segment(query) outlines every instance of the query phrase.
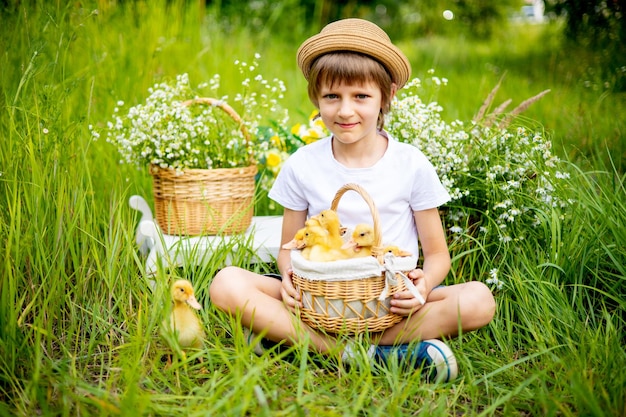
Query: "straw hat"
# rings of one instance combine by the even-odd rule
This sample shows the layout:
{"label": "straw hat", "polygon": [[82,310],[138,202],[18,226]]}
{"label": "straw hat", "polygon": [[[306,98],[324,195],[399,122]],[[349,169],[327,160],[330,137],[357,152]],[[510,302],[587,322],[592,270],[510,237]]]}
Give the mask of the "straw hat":
{"label": "straw hat", "polygon": [[331,23],[324,27],[320,33],[307,39],[299,48],[297,54],[297,62],[305,77],[308,81],[312,63],[320,56],[329,52],[348,51],[361,53],[369,56],[380,62],[392,76],[393,81],[400,88],[407,82],[411,71],[410,63],[404,54],[395,46],[391,42],[390,38],[380,27],[368,21],[355,18],[348,18]]}

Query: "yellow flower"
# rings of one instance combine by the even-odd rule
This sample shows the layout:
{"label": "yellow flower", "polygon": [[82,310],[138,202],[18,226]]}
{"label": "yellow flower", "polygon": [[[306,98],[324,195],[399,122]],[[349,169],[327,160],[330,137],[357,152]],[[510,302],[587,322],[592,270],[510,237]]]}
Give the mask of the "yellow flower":
{"label": "yellow flower", "polygon": [[298,135],[301,125],[300,123],[296,123],[291,129],[291,133],[295,135]]}
{"label": "yellow flower", "polygon": [[320,138],[322,137],[319,132],[316,131],[312,129],[307,130],[307,134],[302,137],[303,141],[307,144],[309,144],[316,141]]}
{"label": "yellow flower", "polygon": [[275,149],[267,152],[266,157],[266,163],[267,167],[271,170],[273,170],[281,165],[282,159],[279,151]]}
{"label": "yellow flower", "polygon": [[326,127],[322,119],[320,118],[319,118],[312,122],[313,126],[317,127],[322,130],[325,131],[326,129]]}
{"label": "yellow flower", "polygon": [[282,138],[277,135],[273,135],[269,140],[270,145],[271,145],[278,149],[283,150],[285,149],[285,144]]}

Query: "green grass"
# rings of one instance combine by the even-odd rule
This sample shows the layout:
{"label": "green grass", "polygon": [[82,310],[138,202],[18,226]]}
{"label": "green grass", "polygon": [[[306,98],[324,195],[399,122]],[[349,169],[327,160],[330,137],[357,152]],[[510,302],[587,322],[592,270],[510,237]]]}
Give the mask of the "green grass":
{"label": "green grass", "polygon": [[[194,281],[209,334],[206,348],[167,369],[161,359],[167,350],[157,332],[167,299],[168,274],[160,269],[154,290],[142,272],[143,261],[133,241],[138,215],[127,207],[132,194],[151,195],[149,174],[118,163],[113,147],[103,141],[91,142],[88,126],[106,121],[117,101],[138,102],[153,82],[185,71],[199,81],[220,70],[225,87],[238,85],[228,71],[234,59],[249,59],[254,52],[262,53],[262,74],[283,79],[289,88],[286,99],[295,117],[310,113],[305,84],[295,65],[295,51],[301,39],[282,39],[237,28],[223,31],[207,9],[205,23],[200,20],[196,3],[185,9],[174,1],[168,9],[160,2],[115,5],[105,2],[76,4],[40,2],[3,16],[0,40],[0,82],[2,93],[0,123],[0,248],[2,255],[0,282],[0,415],[318,415],[322,416],[435,415],[626,415],[626,338],[626,217],[623,134],[624,97],[605,88],[585,87],[595,58],[582,51],[562,51],[552,31],[548,43],[535,28],[507,39],[507,48],[455,39],[431,39],[402,42],[419,77],[431,67],[451,82],[435,95],[450,119],[469,120],[503,73],[507,72],[498,98],[513,98],[513,105],[548,87],[553,91],[524,114],[553,132],[556,151],[569,161],[570,178],[559,197],[573,200],[570,209],[543,213],[543,227],[516,248],[501,247],[498,258],[486,257],[495,242],[476,242],[476,246],[451,246],[455,268],[448,281],[485,280],[490,269],[498,267],[504,287],[494,292],[499,306],[494,321],[482,330],[450,340],[461,367],[461,378],[452,384],[428,385],[408,371],[335,370],[330,360],[322,360],[324,366],[313,365],[305,343],[295,349],[295,363],[268,354],[258,358],[244,342],[238,323],[215,310],[208,301],[208,284],[225,259],[220,252],[206,265],[173,271]],[[250,254],[242,253],[234,262],[246,266]],[[255,265],[260,271],[273,266]]]}

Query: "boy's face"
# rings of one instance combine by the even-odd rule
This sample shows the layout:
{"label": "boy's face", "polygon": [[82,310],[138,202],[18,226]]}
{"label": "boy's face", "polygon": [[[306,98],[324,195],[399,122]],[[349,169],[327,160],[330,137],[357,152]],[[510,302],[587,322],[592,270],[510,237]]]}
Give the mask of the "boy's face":
{"label": "boy's face", "polygon": [[318,103],[321,118],[336,139],[345,144],[354,143],[364,138],[370,140],[374,139],[377,134],[377,122],[381,108],[382,98],[380,88],[371,82],[362,85],[358,84],[348,84],[344,83],[331,86],[322,86]]}

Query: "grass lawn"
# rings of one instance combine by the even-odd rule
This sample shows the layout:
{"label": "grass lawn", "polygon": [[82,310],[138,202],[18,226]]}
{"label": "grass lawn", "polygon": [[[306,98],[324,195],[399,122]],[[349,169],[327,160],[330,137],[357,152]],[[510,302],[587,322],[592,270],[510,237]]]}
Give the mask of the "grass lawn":
{"label": "grass lawn", "polygon": [[[244,340],[240,324],[217,311],[208,300],[208,287],[229,248],[214,255],[206,265],[159,271],[154,278],[143,274],[144,260],[134,241],[138,214],[127,206],[130,195],[139,194],[151,201],[151,179],[147,172],[119,162],[115,148],[104,140],[93,141],[89,126],[103,127],[119,100],[133,104],[142,101],[150,85],[183,72],[199,82],[219,71],[225,91],[239,86],[233,60],[251,60],[256,51],[262,56],[259,70],[268,80],[278,76],[288,87],[284,97],[294,122],[305,122],[312,109],[306,94],[306,84],[295,63],[295,50],[302,40],[273,37],[271,32],[252,33],[244,27],[222,27],[210,10],[175,2],[88,2],[27,2],[2,15],[0,54],[0,250],[0,415],[47,416],[125,415],[210,416],[232,415],[303,416],[473,415],[626,416],[626,282],[625,95],[612,89],[612,69],[601,68],[592,52],[563,49],[557,26],[511,27],[496,43],[437,38],[398,41],[413,63],[414,76],[427,80],[429,68],[449,80],[446,87],[425,83],[424,102],[436,101],[443,107],[442,118],[469,123],[493,87],[505,75],[493,106],[511,97],[510,109],[546,88],[552,91],[530,107],[518,121],[552,138],[554,153],[561,157],[563,179],[552,193],[568,205],[537,211],[537,223],[519,228],[526,238],[512,244],[471,236],[461,243],[450,236],[453,269],[446,282],[486,281],[495,269],[503,286],[492,286],[498,305],[495,319],[485,328],[447,341],[456,353],[461,376],[450,384],[426,384],[417,373],[395,369],[338,369],[330,358],[315,357],[304,342],[285,352],[256,356]],[[202,308],[200,315],[207,328],[206,346],[166,367],[163,358],[169,352],[158,330],[169,302],[169,283],[173,276],[192,279]],[[261,272],[271,271],[273,264],[250,264],[251,254],[243,252],[233,261]],[[291,352],[296,360],[283,360]]]}

